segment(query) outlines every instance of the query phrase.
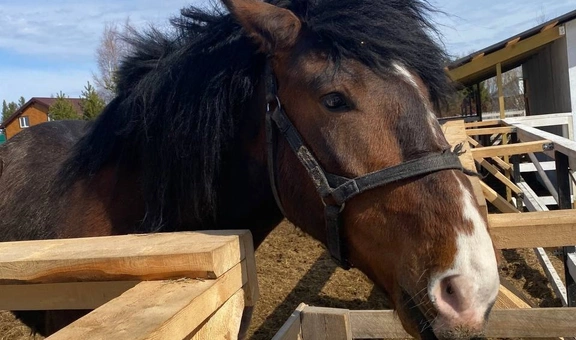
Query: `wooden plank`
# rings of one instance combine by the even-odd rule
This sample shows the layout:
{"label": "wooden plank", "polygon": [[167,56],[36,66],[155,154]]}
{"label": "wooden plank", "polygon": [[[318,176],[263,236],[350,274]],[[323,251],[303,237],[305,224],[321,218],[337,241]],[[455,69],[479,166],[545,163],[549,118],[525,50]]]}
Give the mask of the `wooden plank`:
{"label": "wooden plank", "polygon": [[499,173],[498,169],[484,159],[480,161],[480,165],[486,169],[487,170],[502,183],[508,187],[518,195],[522,194],[522,190],[515,184],[509,179],[500,172]]}
{"label": "wooden plank", "polygon": [[301,319],[301,313],[308,305],[302,302],[291,315],[271,340],[302,340]]}
{"label": "wooden plank", "polygon": [[487,128],[467,129],[465,133],[469,136],[490,135],[494,134],[509,133],[514,133],[516,129],[515,127],[507,126],[503,127],[493,127]]}
{"label": "wooden plank", "polygon": [[506,213],[519,213],[519,211],[511,204],[507,201],[494,190],[487,185],[483,181],[479,181],[482,188],[485,198],[490,202],[500,211]]}
{"label": "wooden plank", "polygon": [[461,82],[474,75],[494,68],[498,64],[514,58],[522,56],[539,47],[561,38],[565,34],[561,34],[559,27],[556,27],[522,40],[515,44],[501,49],[476,60],[471,61],[453,69],[448,70],[448,74],[453,81],[457,82]]}
{"label": "wooden plank", "polygon": [[240,235],[249,234],[249,231],[228,231],[224,232],[201,231],[197,232],[184,232],[69,239],[9,242],[0,243],[0,284],[36,283],[52,283],[78,281],[104,281],[149,280],[186,277],[197,278],[214,278],[227,271],[242,260],[241,256]]}
{"label": "wooden plank", "polygon": [[548,24],[541,29],[541,32],[548,30],[556,26],[557,24],[558,26],[559,21],[557,20],[553,22],[552,22],[549,24]]}
{"label": "wooden plank", "polygon": [[537,170],[537,172],[544,185],[548,191],[554,198],[557,203],[559,198],[558,193],[547,174],[546,174],[539,161],[533,153],[528,153],[528,155],[533,164]]}
{"label": "wooden plank", "polygon": [[493,126],[497,126],[501,124],[501,121],[499,120],[485,120],[487,121],[472,122],[468,122],[464,124],[466,129],[477,127],[484,127]]}
{"label": "wooden plank", "polygon": [[244,305],[244,290],[240,289],[213,314],[204,324],[200,325],[200,329],[194,332],[191,338],[193,340],[233,339],[237,339],[240,327]]}
{"label": "wooden plank", "polygon": [[302,332],[302,340],[352,340],[352,334],[349,316],[349,310],[332,308],[316,307],[309,306],[304,308],[301,314]]}
{"label": "wooden plank", "polygon": [[120,295],[137,284],[137,281],[120,281],[116,282],[83,282],[16,285],[0,285],[0,310],[10,310],[14,311],[23,310],[64,310],[95,309]]}
{"label": "wooden plank", "polygon": [[[491,160],[495,162],[498,166],[504,170],[512,170],[512,166],[509,164],[503,161],[501,158],[497,157],[490,157]],[[473,146],[476,148],[480,148],[485,147],[472,138],[468,136],[468,142]]]}
{"label": "wooden plank", "polygon": [[548,140],[542,140],[538,141],[519,143],[486,147],[473,149],[472,152],[474,159],[478,159],[491,157],[502,156],[508,156],[527,153],[534,152],[541,152],[549,147],[552,143]]}
{"label": "wooden plank", "polygon": [[[471,149],[469,143],[467,142],[468,138],[465,131],[463,120],[456,120],[454,121],[447,122],[442,125],[442,130],[449,144],[453,146],[462,143],[464,152],[459,157],[463,167],[471,171],[476,172],[476,166],[473,158],[471,154]],[[476,200],[484,216],[488,215],[487,205],[482,190],[479,178],[472,176],[468,176],[471,183]]]}
{"label": "wooden plank", "polygon": [[503,91],[502,69],[502,65],[500,61],[495,64],[496,68],[496,75],[497,85],[498,97],[499,105],[500,119],[504,119],[505,117],[505,103]]}
{"label": "wooden plank", "polygon": [[517,37],[511,40],[506,43],[506,47],[509,47],[516,44],[517,43],[521,40],[521,37]]}
{"label": "wooden plank", "polygon": [[509,309],[528,308],[532,308],[525,301],[520,298],[506,287],[501,284],[499,290],[496,302],[494,308],[497,309]]}
{"label": "wooden plank", "polygon": [[489,214],[488,219],[490,227],[490,232],[495,245],[499,249],[550,247],[568,246],[576,244],[576,210],[557,210],[559,211],[537,212],[529,212],[518,214]]}
{"label": "wooden plank", "polygon": [[[521,309],[499,310],[495,309],[491,313],[486,329],[486,336],[494,338],[524,338],[547,337],[559,337],[574,336],[576,329],[576,308],[523,308]],[[350,311],[350,317],[353,337],[366,339],[375,338],[397,339],[411,337],[405,331],[402,335],[399,331],[400,323],[393,310],[384,311]],[[361,321],[356,323],[356,319]]]}
{"label": "wooden plank", "polygon": [[58,340],[81,339],[85,340],[100,339],[117,339],[128,338],[132,340],[151,339],[163,339],[168,340],[185,339],[203,323],[246,283],[248,277],[245,275],[246,263],[243,261],[216,279],[212,280],[171,280],[142,282],[115,299],[95,310],[48,338],[50,340]]}
{"label": "wooden plank", "polygon": [[412,336],[406,332],[398,318],[393,311],[385,310],[380,311],[350,311],[350,320],[352,331],[352,337],[355,339],[379,339],[383,338],[388,339],[401,339],[412,338]]}
{"label": "wooden plank", "polygon": [[533,116],[515,117],[509,117],[501,122],[507,125],[510,125],[514,123],[520,123],[527,126],[536,127],[554,126],[561,125],[567,125],[572,123],[572,112],[567,113],[549,114],[537,115]]}
{"label": "wooden plank", "polygon": [[[547,140],[553,143],[554,151],[558,151],[569,157],[571,161],[571,167],[575,166],[573,161],[576,160],[576,142],[560,136],[547,132],[519,123],[513,123],[509,124],[517,127],[517,135],[520,140],[526,142]],[[554,158],[554,152],[547,152],[548,155]],[[536,150],[531,152],[537,152]]]}

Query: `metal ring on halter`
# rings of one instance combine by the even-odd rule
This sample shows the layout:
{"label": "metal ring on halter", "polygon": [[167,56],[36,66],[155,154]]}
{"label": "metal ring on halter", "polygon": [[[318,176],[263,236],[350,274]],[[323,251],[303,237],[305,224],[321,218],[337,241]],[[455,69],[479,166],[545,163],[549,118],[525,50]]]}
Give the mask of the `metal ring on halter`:
{"label": "metal ring on halter", "polygon": [[[277,103],[277,109],[281,109],[282,107],[279,97],[276,94],[275,98]],[[267,113],[271,112],[270,107],[270,102],[268,102],[266,106],[266,111]]]}

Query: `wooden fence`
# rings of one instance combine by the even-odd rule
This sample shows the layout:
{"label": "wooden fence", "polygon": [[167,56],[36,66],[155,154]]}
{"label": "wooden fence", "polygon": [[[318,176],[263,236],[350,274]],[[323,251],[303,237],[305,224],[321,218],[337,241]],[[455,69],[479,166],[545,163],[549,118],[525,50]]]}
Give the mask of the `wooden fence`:
{"label": "wooden fence", "polygon": [[204,231],[54,240],[10,242],[0,243],[0,310],[35,310],[94,309],[92,312],[48,338],[52,340],[69,339],[198,339],[236,338],[239,331],[243,307],[253,305],[258,297],[258,290],[252,238],[249,231]]}
{"label": "wooden fence", "polygon": [[[567,114],[541,116],[481,122],[448,121],[443,126],[443,132],[452,146],[463,142],[465,153],[459,156],[464,167],[475,172],[482,168],[507,188],[510,197],[505,197],[477,177],[470,177],[476,198],[488,220],[493,241],[497,249],[533,248],[555,292],[566,307],[556,308],[533,308],[502,284],[486,330],[487,337],[504,338],[552,338],[576,336],[576,286],[573,281],[576,276],[576,255],[573,247],[576,243],[576,212],[573,208],[572,182],[576,183],[573,171],[576,167],[576,142],[541,130],[535,127],[550,126],[560,126],[567,137],[573,137],[572,116]],[[276,335],[274,340],[284,340],[333,339],[338,340],[383,338],[388,339],[402,339],[410,337],[403,329],[396,315],[391,311],[355,311],[307,306],[302,303]],[[522,168],[526,171],[538,172],[550,193],[549,203],[560,210],[550,211],[544,202],[522,178]],[[563,247],[566,277],[566,286],[552,265],[543,247]],[[553,159],[544,166],[534,157],[517,157],[532,154],[546,154]],[[545,166],[548,171],[555,171],[556,184],[546,177]],[[484,145],[478,140],[488,141],[490,145]],[[496,209],[499,213],[487,213]]]}

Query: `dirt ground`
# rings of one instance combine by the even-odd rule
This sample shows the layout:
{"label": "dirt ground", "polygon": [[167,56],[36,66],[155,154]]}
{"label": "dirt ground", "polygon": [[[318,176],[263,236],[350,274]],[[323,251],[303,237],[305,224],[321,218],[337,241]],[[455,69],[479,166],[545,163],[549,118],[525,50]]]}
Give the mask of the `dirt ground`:
{"label": "dirt ground", "polygon": [[[310,305],[354,309],[387,309],[387,302],[383,295],[363,274],[356,270],[344,271],[334,264],[322,246],[288,222],[284,222],[272,233],[256,252],[256,257],[261,297],[257,304],[249,334],[252,340],[268,340],[274,335],[301,301]],[[532,305],[541,307],[560,306],[560,301],[555,296],[531,248],[503,251],[502,275],[517,288]],[[0,340],[41,340],[30,335],[30,330],[16,321],[9,312],[0,312]],[[562,262],[555,256],[549,252],[552,261],[561,275]]]}

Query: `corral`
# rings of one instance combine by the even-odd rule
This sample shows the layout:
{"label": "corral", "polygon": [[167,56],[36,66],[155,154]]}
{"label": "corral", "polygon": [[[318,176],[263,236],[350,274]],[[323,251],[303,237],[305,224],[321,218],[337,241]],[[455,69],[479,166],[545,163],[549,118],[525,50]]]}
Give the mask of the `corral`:
{"label": "corral", "polygon": [[[168,309],[159,319],[164,321],[139,320],[136,324],[149,323],[153,334],[159,329],[174,338],[170,325],[177,325],[179,318],[169,318],[182,308],[170,308],[171,302],[183,301],[181,294],[165,300],[160,293],[146,293],[164,287],[196,287],[208,281],[212,291],[222,292],[221,274],[230,270],[188,269],[174,268],[165,256],[181,256],[184,252],[195,253],[191,244],[207,244],[206,237],[215,237],[212,250],[202,248],[204,253],[218,249],[220,255],[212,256],[215,265],[222,266],[223,254],[234,254],[230,257],[239,263],[247,263],[250,246],[248,234],[237,236],[218,236],[190,233],[173,245],[174,235],[125,236],[131,240],[116,240],[129,248],[124,250],[119,263],[112,252],[118,243],[110,243],[114,238],[93,239],[85,260],[80,253],[81,245],[66,241],[36,241],[19,243],[9,252],[14,255],[2,261],[14,263],[18,258],[16,254],[28,254],[22,263],[12,266],[4,266],[3,280],[13,292],[5,295],[1,309],[29,308],[94,308],[129,288],[118,302],[124,304],[127,298],[135,299],[147,296],[144,304],[133,303],[131,313],[156,318],[160,315],[145,313],[157,308]],[[576,223],[573,210],[538,212],[546,209],[547,197],[543,202],[525,181],[507,181],[499,156],[543,151],[542,147],[572,156],[570,141],[527,128],[527,125],[566,125],[571,132],[571,125],[566,114],[538,118],[471,123],[465,131],[463,122],[452,122],[444,124],[444,132],[452,144],[469,141],[476,146],[460,156],[464,166],[472,166],[474,160],[489,171],[494,169],[503,175],[495,175],[524,201],[527,212],[519,213],[518,207],[511,204],[495,190],[473,177],[477,191],[477,198],[495,203],[489,210],[502,209],[504,214],[488,214],[496,248],[535,248],[535,253],[541,262],[548,265],[544,267],[552,287],[563,305],[568,304],[566,290],[542,247],[567,246],[576,243]],[[256,325],[249,333],[254,339],[267,339],[278,330],[278,339],[292,339],[291,335],[302,331],[302,339],[373,338],[407,338],[406,334],[391,311],[361,311],[348,309],[372,308],[378,303],[386,303],[376,292],[371,302],[348,301],[332,302],[327,298],[312,299],[304,293],[307,287],[297,287],[291,294],[292,304],[296,301],[345,308],[335,309],[302,305],[280,331],[272,324],[269,331],[263,328],[266,323],[258,314],[255,320]],[[488,335],[494,337],[552,337],[576,335],[576,313],[574,308],[534,308],[503,286],[488,328]],[[98,330],[118,335],[118,327],[127,327],[127,320],[116,317],[121,310],[114,301],[96,310],[97,321],[107,324]],[[491,135],[496,144],[500,133],[516,134],[520,142],[514,145],[482,147],[470,137],[485,134]],[[148,249],[141,245],[153,239],[166,254],[155,253],[148,258],[142,256]],[[225,333],[240,326],[238,312],[244,305],[237,301],[232,309],[236,311],[237,325],[226,316]],[[89,283],[61,283],[65,281],[88,278],[110,281],[101,284]],[[198,299],[191,298],[183,288],[182,294],[187,295],[190,303],[208,304],[210,291]],[[63,332],[86,330],[78,327],[95,322],[87,317]],[[34,293],[34,289],[52,289],[54,299],[47,299]],[[516,168],[527,173],[533,173],[530,163],[516,163]],[[60,268],[54,261],[62,260],[62,254],[76,254]],[[339,288],[345,290],[370,285],[356,282]],[[136,281],[141,279],[171,279],[136,285]],[[332,332],[315,334],[319,322]],[[30,256],[25,245],[32,246],[36,242],[41,243]],[[15,285],[15,280],[43,284],[39,285]],[[567,268],[573,270],[572,255],[567,253]],[[278,278],[271,278],[261,271],[264,280],[277,282]],[[188,333],[194,331],[202,321],[185,329]],[[211,310],[217,310],[224,301],[215,301]],[[130,260],[130,249],[137,250],[135,260]],[[546,169],[555,168],[557,164],[543,163]],[[226,242],[215,240],[219,237],[234,240]],[[200,278],[205,281],[183,279],[181,277]],[[279,312],[274,317],[282,317],[287,312]],[[171,238],[159,243],[158,237]],[[362,300],[364,292],[358,292],[358,298]],[[522,187],[520,191],[513,190],[515,185]],[[38,247],[42,242],[46,243],[46,248]],[[335,271],[333,266],[323,271]],[[318,276],[324,275],[318,266]],[[145,284],[159,287],[144,288]],[[99,263],[99,256],[107,259]],[[283,259],[279,258],[278,262],[281,267]],[[243,278],[240,287],[247,282]],[[260,306],[269,310],[272,306]],[[327,258],[317,262],[331,261]],[[537,162],[532,165],[536,171]]]}

